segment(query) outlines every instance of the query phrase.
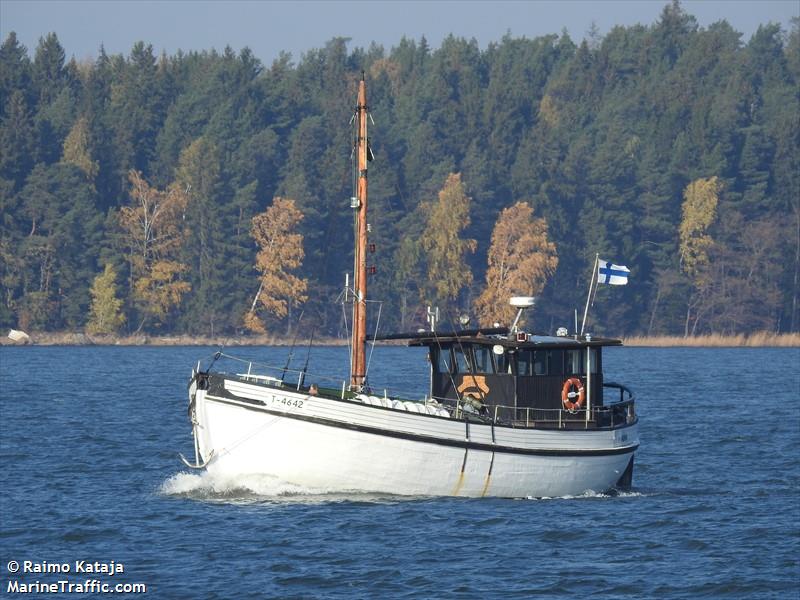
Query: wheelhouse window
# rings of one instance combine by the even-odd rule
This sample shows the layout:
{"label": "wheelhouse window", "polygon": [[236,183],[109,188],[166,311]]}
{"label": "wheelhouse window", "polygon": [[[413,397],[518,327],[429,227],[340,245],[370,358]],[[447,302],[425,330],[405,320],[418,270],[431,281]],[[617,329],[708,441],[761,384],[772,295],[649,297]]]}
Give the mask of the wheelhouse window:
{"label": "wheelhouse window", "polygon": [[[436,348],[432,347],[431,352],[435,358],[434,367],[437,373],[459,373],[466,374],[470,373],[493,374],[497,371],[491,347],[478,345],[453,345]],[[505,360],[501,360],[499,366],[503,369],[500,373],[505,373],[507,368]],[[503,359],[506,357],[494,357]]]}
{"label": "wheelhouse window", "polygon": [[517,364],[518,374],[524,376],[542,376],[555,375],[560,376],[563,372],[562,361],[563,363],[563,353],[559,350],[522,350],[517,353]]}
{"label": "wheelhouse window", "polygon": [[450,353],[450,349],[445,347],[436,349],[435,352],[437,359],[436,364],[436,368],[439,373],[450,373],[451,369],[452,361]]}
{"label": "wheelhouse window", "polygon": [[580,349],[576,350],[567,350],[565,354],[565,365],[567,374],[581,375],[585,374],[584,365],[584,354],[583,350]]}
{"label": "wheelhouse window", "polygon": [[545,355],[545,359],[547,367],[547,375],[560,376],[564,374],[564,370],[563,366],[564,360],[564,352],[561,350],[549,350],[543,351]]}
{"label": "wheelhouse window", "polygon": [[467,355],[466,357],[465,352],[466,348],[462,348],[461,346],[454,346],[453,349],[454,361],[456,369],[455,372],[458,373],[470,373],[470,370]]}
{"label": "wheelhouse window", "polygon": [[551,351],[540,350],[535,352],[532,368],[533,368],[533,375],[541,376],[549,374],[549,367]]}
{"label": "wheelhouse window", "polygon": [[517,353],[517,374],[523,376],[528,376],[533,374],[532,368],[533,362],[534,352],[530,350],[519,350]]}
{"label": "wheelhouse window", "polygon": [[475,345],[473,349],[475,369],[475,373],[485,373],[489,374],[494,372],[491,348],[486,346],[481,346]]}
{"label": "wheelhouse window", "polygon": [[[576,349],[574,350],[567,350],[565,354],[565,366],[567,374],[586,375],[586,365],[587,349]],[[598,353],[596,348],[592,348],[588,350],[591,354],[591,369],[592,373],[598,373]]]}

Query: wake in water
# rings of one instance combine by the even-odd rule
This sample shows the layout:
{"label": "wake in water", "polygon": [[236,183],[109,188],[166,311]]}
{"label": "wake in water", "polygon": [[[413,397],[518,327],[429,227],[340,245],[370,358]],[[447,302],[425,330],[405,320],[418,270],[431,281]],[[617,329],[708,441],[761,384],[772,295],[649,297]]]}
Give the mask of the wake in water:
{"label": "wake in water", "polygon": [[536,497],[528,496],[522,499],[527,500],[549,501],[558,500],[582,500],[624,498],[629,498],[646,497],[654,495],[643,491],[621,490],[612,490],[605,492],[597,492],[590,490],[582,494],[553,497]]}
{"label": "wake in water", "polygon": [[282,481],[272,476],[260,474],[251,474],[231,475],[206,471],[199,473],[180,472],[170,477],[161,484],[158,492],[163,495],[181,497],[204,501],[240,504],[275,503],[316,503],[339,502],[382,502],[421,499],[417,497],[406,497],[383,494],[337,491],[304,487]]}
{"label": "wake in water", "polygon": [[313,494],[313,491],[300,488],[266,475],[241,475],[236,477],[204,471],[200,473],[179,472],[163,482],[159,491],[163,494],[209,500],[249,500],[261,498],[270,498],[294,495]]}
{"label": "wake in water", "polygon": [[[160,494],[203,501],[238,504],[281,503],[305,503],[360,502],[374,503],[403,502],[432,499],[430,497],[412,496],[401,496],[385,494],[308,488],[286,482],[272,476],[261,474],[251,474],[233,475],[206,471],[199,473],[180,472],[170,477],[162,483],[158,491]],[[641,497],[651,495],[640,491],[614,491],[602,493],[590,491],[580,495],[562,497],[524,498],[524,500],[573,500]]]}

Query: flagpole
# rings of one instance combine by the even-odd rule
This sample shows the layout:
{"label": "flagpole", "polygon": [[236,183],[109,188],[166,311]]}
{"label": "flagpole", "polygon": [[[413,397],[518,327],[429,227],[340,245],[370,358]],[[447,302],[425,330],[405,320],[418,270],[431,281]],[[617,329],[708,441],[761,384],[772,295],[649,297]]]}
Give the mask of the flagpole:
{"label": "flagpole", "polygon": [[583,336],[589,308],[593,289],[597,282],[598,267],[599,261],[599,253],[596,253],[590,284],[589,292],[587,295],[587,299],[579,336]]}

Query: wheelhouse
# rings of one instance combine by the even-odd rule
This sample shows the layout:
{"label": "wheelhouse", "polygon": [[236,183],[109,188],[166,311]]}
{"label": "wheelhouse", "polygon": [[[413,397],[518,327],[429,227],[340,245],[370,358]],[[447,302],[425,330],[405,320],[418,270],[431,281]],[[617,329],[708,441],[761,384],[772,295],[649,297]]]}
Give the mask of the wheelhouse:
{"label": "wheelhouse", "polygon": [[[472,397],[486,414],[502,414],[507,422],[580,421],[593,420],[607,412],[604,389],[623,387],[603,381],[603,347],[621,345],[620,340],[603,338],[537,335],[520,332],[509,333],[506,327],[444,333],[425,332],[385,337],[381,339],[406,339],[409,346],[427,347],[430,364],[430,394],[432,398],[457,401]],[[566,410],[565,389],[578,380],[585,396],[580,410]],[[612,403],[618,399],[615,394],[608,400]],[[594,421],[594,426],[603,426],[601,422]]]}

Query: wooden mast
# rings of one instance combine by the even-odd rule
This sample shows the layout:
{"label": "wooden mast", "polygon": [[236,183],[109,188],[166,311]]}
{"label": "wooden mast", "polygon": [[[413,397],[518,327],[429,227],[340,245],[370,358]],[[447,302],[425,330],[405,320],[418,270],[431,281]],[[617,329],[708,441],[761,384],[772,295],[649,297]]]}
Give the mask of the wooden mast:
{"label": "wooden mast", "polygon": [[355,138],[356,193],[357,205],[356,209],[354,283],[355,296],[353,307],[353,322],[351,372],[351,389],[360,391],[364,384],[366,365],[366,309],[367,287],[367,266],[366,262],[367,248],[367,161],[368,156],[367,133],[367,123],[368,113],[364,75],[362,71],[362,77],[359,83],[355,120],[356,134]]}

